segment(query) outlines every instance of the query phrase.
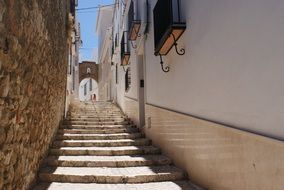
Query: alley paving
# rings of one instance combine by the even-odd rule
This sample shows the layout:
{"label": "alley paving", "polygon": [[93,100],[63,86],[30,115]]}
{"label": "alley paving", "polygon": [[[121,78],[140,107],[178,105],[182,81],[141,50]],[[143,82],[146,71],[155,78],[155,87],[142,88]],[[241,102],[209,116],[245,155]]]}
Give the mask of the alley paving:
{"label": "alley paving", "polygon": [[84,190],[170,190],[202,190],[186,179],[186,174],[180,169],[172,165],[172,161],[167,157],[161,154],[161,150],[151,145],[151,140],[145,138],[136,126],[115,105],[109,102],[87,102],[83,103],[79,102],[74,102],[68,116],[58,131],[56,138],[51,147],[49,154],[40,170],[38,177],[38,183],[34,190],[59,190],[63,189]]}

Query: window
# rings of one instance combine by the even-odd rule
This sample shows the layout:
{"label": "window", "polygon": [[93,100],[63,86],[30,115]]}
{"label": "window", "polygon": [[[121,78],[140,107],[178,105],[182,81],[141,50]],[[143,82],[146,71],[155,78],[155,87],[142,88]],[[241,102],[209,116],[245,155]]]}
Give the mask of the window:
{"label": "window", "polygon": [[171,49],[176,43],[176,42],[180,37],[183,33],[186,28],[186,23],[184,22],[180,12],[181,2],[181,0],[158,0],[153,11],[154,19],[154,27],[155,49],[155,55],[167,55],[168,53]]}
{"label": "window", "polygon": [[121,65],[126,66],[124,65],[128,65],[129,60],[130,56],[130,53],[128,41],[127,37],[126,39],[127,35],[126,36],[127,32],[124,32],[122,36],[121,43]]}
{"label": "window", "polygon": [[131,74],[130,67],[128,67],[125,74],[125,91],[128,91],[130,89],[131,83]]}
{"label": "window", "polygon": [[135,41],[137,38],[138,37],[141,24],[141,20],[138,20],[138,15],[137,13],[138,9],[135,10],[134,4],[135,5],[133,1],[132,0],[131,2],[128,14],[128,28],[129,34],[128,39],[131,41]]}
{"label": "window", "polygon": [[118,33],[116,33],[115,38],[115,47],[118,47]]}
{"label": "window", "polygon": [[75,89],[75,68],[73,66],[73,70],[72,81],[72,85],[74,91]]}
{"label": "window", "polygon": [[90,79],[89,83],[90,81],[89,90],[90,91],[92,91],[92,87],[93,89],[92,84],[92,79]]}
{"label": "window", "polygon": [[84,86],[84,94],[86,97],[87,93],[87,83],[85,83]]}
{"label": "window", "polygon": [[118,64],[116,64],[116,68],[115,73],[116,84],[118,84]]}
{"label": "window", "polygon": [[90,74],[91,73],[91,69],[89,68],[87,68],[87,74]]}
{"label": "window", "polygon": [[114,47],[115,49],[114,44],[115,43],[112,43],[111,48],[111,60],[113,59],[114,51]]}
{"label": "window", "polygon": [[72,51],[70,47],[68,58],[69,58],[68,67],[68,74],[71,75],[72,73],[72,61],[73,63],[72,57],[73,57],[71,53],[71,52]]}

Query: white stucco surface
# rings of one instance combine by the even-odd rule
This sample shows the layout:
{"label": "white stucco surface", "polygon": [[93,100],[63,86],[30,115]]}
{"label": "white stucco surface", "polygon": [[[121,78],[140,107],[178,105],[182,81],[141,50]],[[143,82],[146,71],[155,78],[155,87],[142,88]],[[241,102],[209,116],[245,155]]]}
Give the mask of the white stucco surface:
{"label": "white stucco surface", "polygon": [[279,138],[284,138],[284,133],[282,125],[284,121],[284,88],[282,84],[284,80],[283,70],[284,50],[284,1],[274,0],[242,0],[236,1],[230,0],[210,1],[189,0],[183,2],[183,9],[186,13],[187,29],[178,43],[180,47],[185,47],[187,53],[183,56],[178,56],[173,49],[165,59],[172,69],[167,75],[161,71],[158,57],[153,56],[153,26],[151,25],[146,44],[147,102],[152,104],[222,122],[248,130]]}

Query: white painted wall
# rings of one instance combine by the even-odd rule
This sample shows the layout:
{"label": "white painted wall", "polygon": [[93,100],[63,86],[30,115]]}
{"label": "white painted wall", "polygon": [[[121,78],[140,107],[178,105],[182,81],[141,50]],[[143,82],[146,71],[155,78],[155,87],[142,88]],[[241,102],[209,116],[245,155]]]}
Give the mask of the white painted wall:
{"label": "white painted wall", "polygon": [[107,36],[107,32],[106,30],[111,26],[113,15],[113,7],[111,6],[107,6],[109,7],[103,7],[99,8],[98,13],[98,17],[96,27],[96,32],[99,38],[98,45],[98,56],[99,54],[98,60],[100,61],[102,54],[103,49],[104,51],[104,46],[103,48],[106,39],[104,38]]}
{"label": "white painted wall", "polygon": [[[184,0],[182,7],[186,13],[187,29],[178,45],[186,48],[186,56],[177,56],[173,49],[166,58],[166,63],[170,64],[171,70],[167,75],[161,71],[158,57],[153,56],[153,26],[151,25],[146,44],[147,102],[152,104],[226,123],[244,129],[284,139],[284,131],[282,125],[284,121],[284,88],[282,84],[284,80],[283,70],[284,50],[284,1],[276,0],[240,0],[236,1],[230,0],[221,0],[217,1],[207,0]],[[156,1],[150,1],[153,7]]]}
{"label": "white painted wall", "polygon": [[[98,85],[96,81],[92,79],[92,89],[90,92],[90,78],[86,78],[84,79],[80,82],[79,91],[79,100],[82,101],[87,101],[91,100],[91,95],[94,96],[92,95],[96,94],[96,100],[98,100]],[[87,94],[85,96],[84,91],[84,87],[86,83]]]}

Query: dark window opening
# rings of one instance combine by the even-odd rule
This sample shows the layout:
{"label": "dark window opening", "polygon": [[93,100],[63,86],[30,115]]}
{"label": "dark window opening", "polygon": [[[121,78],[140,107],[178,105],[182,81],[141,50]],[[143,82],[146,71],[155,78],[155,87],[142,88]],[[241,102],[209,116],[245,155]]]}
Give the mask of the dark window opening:
{"label": "dark window opening", "polygon": [[72,81],[72,87],[74,91],[75,89],[75,68],[73,66],[73,70]]}
{"label": "dark window opening", "polygon": [[92,79],[90,79],[89,83],[90,81],[89,91],[92,91],[93,88],[92,85],[93,87],[92,83]]}
{"label": "dark window opening", "polygon": [[130,89],[131,83],[131,74],[130,67],[128,67],[125,74],[125,91],[128,91]]}
{"label": "dark window opening", "polygon": [[115,76],[116,84],[118,84],[118,64],[116,64]]}
{"label": "dark window opening", "polygon": [[154,17],[154,25],[155,51],[155,55],[167,55],[175,43],[180,37],[183,33],[186,28],[186,23],[184,22],[180,12],[181,2],[181,0],[158,0],[153,11]]}
{"label": "dark window opening", "polygon": [[141,24],[141,20],[138,19],[138,15],[137,13],[138,9],[137,8],[135,13],[135,9],[134,5],[135,5],[133,1],[131,1],[131,2],[128,14],[128,32],[129,30],[128,38],[131,42],[132,41],[136,40],[139,34],[139,32]]}
{"label": "dark window opening", "polygon": [[87,93],[87,83],[85,83],[84,86],[84,94],[86,97]]}
{"label": "dark window opening", "polygon": [[124,65],[128,65],[129,60],[130,56],[129,44],[127,39],[126,36],[127,32],[124,32],[122,36],[121,43],[121,65],[126,66]]}

